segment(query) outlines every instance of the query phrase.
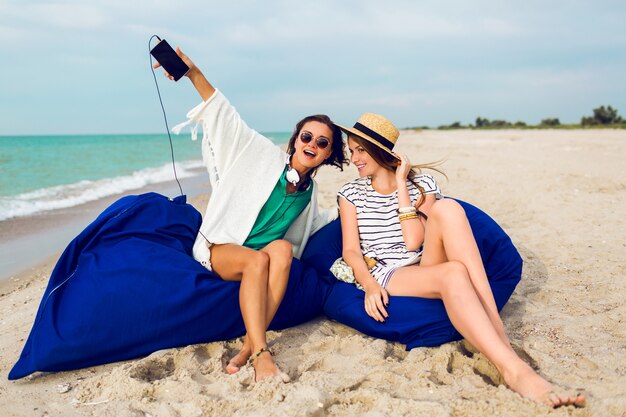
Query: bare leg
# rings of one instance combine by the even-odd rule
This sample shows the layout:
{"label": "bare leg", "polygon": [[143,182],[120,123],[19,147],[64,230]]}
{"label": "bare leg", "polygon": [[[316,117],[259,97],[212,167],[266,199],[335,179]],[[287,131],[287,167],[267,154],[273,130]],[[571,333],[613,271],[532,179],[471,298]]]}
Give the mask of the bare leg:
{"label": "bare leg", "polygon": [[[239,296],[240,306],[247,333],[246,340],[254,353],[267,346],[266,333],[266,321],[267,297],[269,274],[269,257],[266,253],[231,244],[223,244],[211,246],[211,263],[214,271],[225,280],[241,281]],[[272,376],[278,375],[280,371],[268,352],[264,352],[256,359],[254,364],[257,381]]]}
{"label": "bare leg", "polygon": [[459,262],[451,261],[442,264],[429,266],[411,266],[398,269],[391,279],[387,288],[390,295],[400,295],[442,299],[448,315],[455,328],[496,366],[509,387],[521,395],[534,401],[556,407],[564,405],[584,405],[586,399],[581,395],[569,394],[555,395],[551,384],[540,376],[527,364],[520,359],[510,346],[502,340],[479,298],[464,265]]}
{"label": "bare leg", "polygon": [[[292,251],[292,246],[287,240],[275,240],[259,251],[266,253],[269,257],[269,277],[267,290],[266,319],[266,330],[271,322],[282,301],[288,282],[290,268],[293,256]],[[245,365],[253,352],[248,336],[244,336],[244,343],[240,352],[231,359],[226,367],[226,371],[231,374],[238,372],[243,365]]]}
{"label": "bare leg", "polygon": [[428,220],[426,224],[424,242],[424,251],[420,265],[427,266],[439,264],[448,261],[459,261],[466,267],[471,281],[482,304],[497,333],[502,341],[510,346],[510,342],[507,336],[493,296],[476,242],[464,210],[459,203],[451,199],[443,199],[435,202],[430,210]]}

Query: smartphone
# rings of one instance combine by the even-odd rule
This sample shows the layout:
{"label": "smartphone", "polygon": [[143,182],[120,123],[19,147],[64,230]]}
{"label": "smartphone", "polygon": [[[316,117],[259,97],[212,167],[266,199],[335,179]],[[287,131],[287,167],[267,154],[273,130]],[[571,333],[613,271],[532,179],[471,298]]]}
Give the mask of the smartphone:
{"label": "smartphone", "polygon": [[173,48],[169,45],[165,39],[162,39],[150,52],[151,54],[171,76],[173,76],[175,81],[177,81],[189,71],[189,67],[185,63],[176,53]]}

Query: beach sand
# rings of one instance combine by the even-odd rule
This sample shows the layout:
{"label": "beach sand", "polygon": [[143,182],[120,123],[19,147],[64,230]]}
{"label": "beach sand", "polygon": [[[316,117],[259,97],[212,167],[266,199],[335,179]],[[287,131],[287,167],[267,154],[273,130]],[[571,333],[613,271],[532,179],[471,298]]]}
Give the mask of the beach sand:
{"label": "beach sand", "polygon": [[[10,278],[0,290],[0,368],[4,376],[0,383],[0,416],[13,416],[267,416],[626,416],[626,233],[626,130],[533,130],[403,132],[397,148],[417,163],[443,159],[448,180],[440,177],[444,193],[472,203],[490,214],[510,235],[525,261],[523,279],[501,314],[515,349],[549,380],[563,387],[584,388],[589,396],[587,408],[566,407],[555,410],[530,402],[504,387],[494,367],[480,354],[471,354],[462,342],[405,351],[403,345],[367,337],[345,326],[322,318],[285,331],[268,333],[278,365],[293,378],[291,383],[265,382],[253,385],[249,367],[232,376],[222,371],[225,362],[241,344],[239,340],[196,345],[157,352],[146,358],[62,373],[38,374],[11,383],[5,378],[22,350],[56,257]],[[334,207],[336,192],[343,183],[357,176],[354,166],[341,172],[327,168],[318,173],[322,207]],[[206,196],[193,199],[193,204],[200,209],[206,204]]]}

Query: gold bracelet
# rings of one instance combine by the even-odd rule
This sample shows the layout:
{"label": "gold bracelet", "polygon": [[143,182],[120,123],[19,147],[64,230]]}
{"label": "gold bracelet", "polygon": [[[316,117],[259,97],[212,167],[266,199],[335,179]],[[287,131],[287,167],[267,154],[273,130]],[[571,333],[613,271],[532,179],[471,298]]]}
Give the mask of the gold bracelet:
{"label": "gold bracelet", "polygon": [[420,218],[419,217],[416,213],[408,213],[406,214],[402,214],[399,216],[399,220],[402,221],[407,220]]}

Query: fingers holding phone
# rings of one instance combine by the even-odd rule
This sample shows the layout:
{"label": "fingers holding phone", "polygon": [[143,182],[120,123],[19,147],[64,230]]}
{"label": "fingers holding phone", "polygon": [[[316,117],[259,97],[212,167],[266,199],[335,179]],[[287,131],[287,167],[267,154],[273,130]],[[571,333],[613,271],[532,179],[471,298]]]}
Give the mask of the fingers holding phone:
{"label": "fingers holding phone", "polygon": [[157,63],[152,66],[155,68],[163,67],[165,71],[165,76],[172,80],[177,81],[184,76],[188,74],[191,69],[195,67],[192,61],[178,48],[174,51],[164,38],[150,51],[151,55],[156,59]]}
{"label": "fingers holding phone", "polygon": [[189,57],[182,52],[178,46],[175,51],[163,38],[155,47],[150,50],[150,54],[156,59],[157,63],[153,64],[154,69],[161,67],[165,70],[165,76],[171,80],[177,81],[184,76],[188,78],[202,98],[205,101],[214,94],[215,89]]}

